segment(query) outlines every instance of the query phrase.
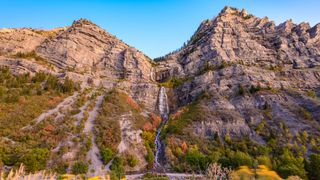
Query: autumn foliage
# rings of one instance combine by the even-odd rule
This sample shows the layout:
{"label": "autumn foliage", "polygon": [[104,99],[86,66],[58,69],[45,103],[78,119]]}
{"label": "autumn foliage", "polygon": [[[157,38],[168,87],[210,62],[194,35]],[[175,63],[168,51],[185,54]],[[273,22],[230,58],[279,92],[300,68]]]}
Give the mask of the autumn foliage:
{"label": "autumn foliage", "polygon": [[153,113],[151,113],[150,116],[152,120],[152,124],[154,128],[158,128],[160,125],[162,120],[161,120],[160,116],[157,115]]}
{"label": "autumn foliage", "polygon": [[139,105],[129,96],[128,95],[126,100],[129,105],[134,109],[138,111],[142,110],[141,109]]}
{"label": "autumn foliage", "polygon": [[171,119],[176,120],[174,119],[178,119],[184,112],[186,112],[187,109],[185,108],[183,108],[179,110],[175,113],[171,115]]}
{"label": "autumn foliage", "polygon": [[145,131],[149,131],[153,130],[153,126],[150,122],[146,122],[143,126],[143,130]]}
{"label": "autumn foliage", "polygon": [[184,153],[186,153],[186,152],[188,148],[187,143],[185,141],[181,144],[181,148]]}

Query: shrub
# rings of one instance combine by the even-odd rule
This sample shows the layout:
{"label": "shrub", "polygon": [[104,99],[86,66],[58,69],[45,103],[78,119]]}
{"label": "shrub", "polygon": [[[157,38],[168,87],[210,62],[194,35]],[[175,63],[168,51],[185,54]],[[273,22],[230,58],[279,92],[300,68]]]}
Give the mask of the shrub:
{"label": "shrub", "polygon": [[209,158],[197,150],[193,149],[187,153],[185,158],[187,163],[190,165],[191,169],[191,170],[196,171],[204,171],[206,170],[208,166],[210,161]]}
{"label": "shrub", "polygon": [[260,87],[262,86],[258,85],[256,86],[252,85],[249,90],[250,93],[253,94],[263,89]]}
{"label": "shrub", "polygon": [[103,148],[101,152],[102,160],[104,163],[104,164],[108,164],[112,159],[114,156],[114,151],[113,153],[112,149],[108,148]]}
{"label": "shrub", "polygon": [[206,178],[214,180],[222,179],[220,180],[229,179],[232,177],[230,177],[232,173],[233,173],[231,169],[226,168],[222,168],[219,164],[215,163],[214,164],[210,164],[207,170],[206,171]]}
{"label": "shrub", "polygon": [[33,59],[37,61],[46,61],[45,59],[40,56],[33,50],[34,51],[24,53],[20,52],[19,52],[12,56],[14,58],[18,58],[29,59]]}
{"label": "shrub", "polygon": [[46,161],[48,157],[49,152],[48,149],[39,148],[35,148],[25,155],[22,159],[23,164],[26,166],[27,171],[33,172],[41,170],[45,168],[46,166]]}
{"label": "shrub", "polygon": [[169,180],[169,178],[164,176],[161,176],[157,174],[146,173],[142,178],[142,180]]}
{"label": "shrub", "polygon": [[209,71],[214,71],[218,69],[217,67],[211,64],[207,61],[206,61],[203,67],[198,71],[197,75],[202,75]]}
{"label": "shrub", "polygon": [[12,90],[8,92],[5,98],[5,102],[9,103],[13,103],[18,102],[20,96],[18,91],[16,90]]}
{"label": "shrub", "polygon": [[309,179],[320,179],[320,154],[311,154],[309,158],[309,163],[308,161],[307,167]]}
{"label": "shrub", "polygon": [[32,81],[35,83],[38,82],[42,82],[46,80],[46,74],[43,72],[37,72],[33,78],[32,77]]}
{"label": "shrub", "polygon": [[259,165],[264,165],[271,169],[272,169],[272,163],[270,157],[265,155],[260,155],[262,156],[258,156],[257,159]]}
{"label": "shrub", "polygon": [[72,167],[72,173],[75,174],[83,174],[87,173],[88,169],[88,165],[84,162],[83,161],[79,161],[75,163]]}
{"label": "shrub", "polygon": [[304,119],[308,120],[312,120],[313,118],[312,114],[310,112],[303,108],[299,109],[299,110],[302,115]]}
{"label": "shrub", "polygon": [[312,98],[316,98],[317,96],[315,91],[311,91],[311,90],[307,92],[307,96],[308,96]]}
{"label": "shrub", "polygon": [[138,165],[139,161],[134,155],[130,154],[128,154],[126,158],[127,162],[127,164],[131,167],[136,167],[134,166]]}
{"label": "shrub", "polygon": [[252,166],[253,159],[252,158],[249,154],[239,151],[236,151],[234,154],[232,153],[230,158],[232,163],[230,164],[234,167],[245,166]]}
{"label": "shrub", "polygon": [[183,77],[179,78],[175,77],[172,77],[172,78],[165,82],[159,84],[162,86],[169,88],[174,88],[179,86],[192,79],[191,77]]}
{"label": "shrub", "polygon": [[118,179],[122,179],[125,176],[124,161],[122,157],[117,157],[119,156],[115,157],[110,168],[111,171],[114,172]]}
{"label": "shrub", "polygon": [[149,145],[146,145],[147,150],[147,154],[145,158],[148,163],[148,168],[152,168],[153,166],[154,161],[155,159],[154,154],[152,150]]}
{"label": "shrub", "polygon": [[239,85],[238,90],[238,95],[244,95],[245,93],[245,91],[242,85]]}
{"label": "shrub", "polygon": [[75,85],[73,81],[72,81],[68,78],[67,77],[64,81],[64,82],[61,86],[62,92],[64,93],[68,93],[73,91],[75,87]]}
{"label": "shrub", "polygon": [[304,165],[304,159],[301,157],[296,157],[292,152],[287,149],[285,149],[282,155],[278,158],[277,163],[277,171],[283,178],[287,178],[287,177],[296,175],[301,177],[302,178],[306,178],[306,173]]}

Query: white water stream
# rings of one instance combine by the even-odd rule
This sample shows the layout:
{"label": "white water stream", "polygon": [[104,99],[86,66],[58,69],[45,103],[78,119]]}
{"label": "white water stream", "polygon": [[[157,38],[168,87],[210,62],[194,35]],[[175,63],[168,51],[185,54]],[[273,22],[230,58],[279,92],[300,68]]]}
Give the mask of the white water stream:
{"label": "white water stream", "polygon": [[155,167],[161,167],[159,160],[160,156],[160,155],[162,152],[163,148],[161,143],[160,134],[163,127],[166,123],[169,117],[169,111],[168,100],[166,92],[166,89],[163,87],[160,88],[158,104],[159,111],[162,121],[162,122],[157,132],[155,142],[156,151],[155,156]]}

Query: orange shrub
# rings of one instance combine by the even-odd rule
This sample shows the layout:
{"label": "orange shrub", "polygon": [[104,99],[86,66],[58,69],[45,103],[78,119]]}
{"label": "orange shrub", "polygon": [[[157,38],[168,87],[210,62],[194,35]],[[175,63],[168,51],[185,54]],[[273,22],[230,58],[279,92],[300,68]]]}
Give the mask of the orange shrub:
{"label": "orange shrub", "polygon": [[59,102],[61,101],[62,97],[58,96],[56,96],[52,98],[48,101],[48,105],[50,106],[54,106]]}
{"label": "orange shrub", "polygon": [[153,113],[150,114],[152,121],[152,123],[154,128],[158,128],[160,126],[161,122],[162,121],[160,117]]}
{"label": "orange shrub", "polygon": [[53,132],[55,130],[54,126],[53,126],[49,124],[45,126],[44,129],[45,131],[49,132]]}
{"label": "orange shrub", "polygon": [[153,127],[151,123],[149,122],[145,123],[143,126],[143,130],[145,131],[149,131],[153,130]]}
{"label": "orange shrub", "polygon": [[186,110],[186,108],[183,108],[179,110],[178,111],[171,115],[171,119],[173,119],[174,120],[179,118]]}
{"label": "orange shrub", "polygon": [[20,96],[19,99],[19,103],[22,104],[26,103],[26,98],[24,96]]}
{"label": "orange shrub", "polygon": [[136,110],[139,111],[141,110],[138,104],[129,96],[128,95],[126,100],[129,105]]}
{"label": "orange shrub", "polygon": [[181,144],[181,148],[184,153],[186,153],[188,148],[187,143],[185,141]]}

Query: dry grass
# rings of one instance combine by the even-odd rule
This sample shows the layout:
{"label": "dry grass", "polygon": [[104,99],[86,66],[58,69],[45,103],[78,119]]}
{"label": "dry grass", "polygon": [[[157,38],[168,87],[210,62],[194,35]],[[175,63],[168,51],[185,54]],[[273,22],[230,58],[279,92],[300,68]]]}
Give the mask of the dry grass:
{"label": "dry grass", "polygon": [[20,165],[19,169],[15,170],[11,170],[7,176],[6,177],[4,173],[1,173],[1,177],[0,179],[9,180],[45,180],[53,180],[57,179],[57,175],[53,173],[49,173],[45,171],[41,171],[33,174],[29,174],[25,172],[25,168],[24,165]]}
{"label": "dry grass", "polygon": [[230,169],[226,168],[222,168],[219,164],[215,163],[210,165],[209,166],[206,173],[206,178],[207,178],[211,180],[226,180],[231,178],[231,174],[234,172]]}
{"label": "dry grass", "polygon": [[245,179],[252,180],[250,179],[265,180],[282,180],[282,178],[274,171],[269,170],[266,166],[260,164],[256,170],[248,168],[247,166],[242,166],[236,171],[232,174],[231,179],[236,180]]}
{"label": "dry grass", "polygon": [[64,180],[79,179],[98,180],[110,180],[110,176],[108,175],[104,175],[92,177],[84,177],[80,175],[66,174],[59,176],[57,174],[44,171],[41,171],[31,174],[26,173],[24,165],[20,165],[19,169],[15,170],[11,170],[7,175],[3,173],[0,174],[0,179],[3,180],[54,180],[59,179]]}

